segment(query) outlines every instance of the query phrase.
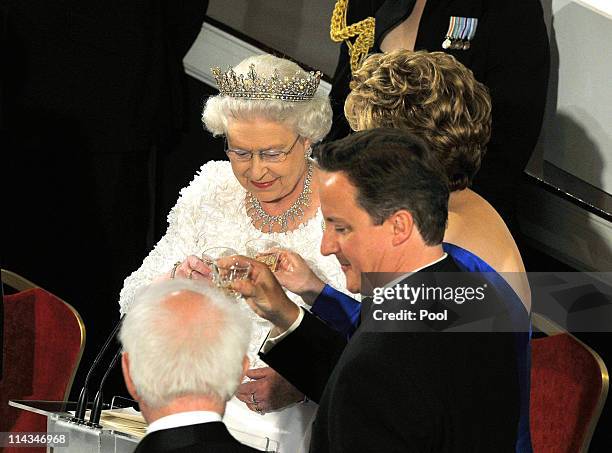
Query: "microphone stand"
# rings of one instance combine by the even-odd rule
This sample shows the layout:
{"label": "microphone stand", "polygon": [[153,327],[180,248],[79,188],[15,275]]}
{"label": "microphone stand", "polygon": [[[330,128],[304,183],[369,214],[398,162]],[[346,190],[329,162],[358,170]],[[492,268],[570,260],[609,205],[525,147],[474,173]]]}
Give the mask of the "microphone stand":
{"label": "microphone stand", "polygon": [[122,324],[125,315],[123,315],[118,322],[100,350],[88,372],[78,400],[75,416],[71,418],[71,421],[77,423],[84,423],[88,400],[88,385],[94,369],[95,369],[107,350],[110,344],[115,338]]}
{"label": "microphone stand", "polygon": [[97,428],[101,427],[99,423],[101,417],[101,413],[103,402],[103,387],[107,378],[117,362],[122,352],[122,347],[120,346],[117,350],[110,364],[101,380],[99,388],[94,399],[93,406],[91,412],[89,421],[89,425]]}

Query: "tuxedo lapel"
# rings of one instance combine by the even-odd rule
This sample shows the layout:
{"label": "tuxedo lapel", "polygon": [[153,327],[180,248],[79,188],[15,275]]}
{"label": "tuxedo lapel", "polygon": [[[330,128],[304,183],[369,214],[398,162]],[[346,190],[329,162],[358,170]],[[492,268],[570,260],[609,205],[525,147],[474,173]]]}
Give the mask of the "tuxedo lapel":
{"label": "tuxedo lapel", "polygon": [[380,52],[380,45],[384,34],[385,34],[393,27],[400,24],[404,20],[411,14],[416,2],[415,0],[386,0],[377,10],[375,14],[375,48],[370,52]]}
{"label": "tuxedo lapel", "polygon": [[359,327],[364,319],[366,319],[369,315],[373,305],[373,298],[370,296],[364,296],[361,301],[361,311],[360,309],[361,314],[359,319],[359,323],[357,327]]}

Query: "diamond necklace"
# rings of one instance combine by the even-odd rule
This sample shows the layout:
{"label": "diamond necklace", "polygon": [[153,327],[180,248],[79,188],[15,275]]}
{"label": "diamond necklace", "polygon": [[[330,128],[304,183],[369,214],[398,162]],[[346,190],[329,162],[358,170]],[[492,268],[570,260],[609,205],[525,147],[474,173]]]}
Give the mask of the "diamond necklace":
{"label": "diamond necklace", "polygon": [[268,226],[268,233],[272,233],[273,228],[275,224],[279,224],[282,233],[287,231],[289,221],[297,220],[300,221],[304,218],[305,213],[304,210],[310,206],[310,197],[311,191],[310,186],[312,178],[313,169],[313,165],[309,162],[306,176],[304,181],[304,185],[302,191],[295,202],[283,213],[278,215],[270,215],[264,211],[259,200],[250,192],[247,193],[247,203],[246,208],[247,214],[251,217],[253,224],[259,220],[263,221],[259,230],[264,231]]}

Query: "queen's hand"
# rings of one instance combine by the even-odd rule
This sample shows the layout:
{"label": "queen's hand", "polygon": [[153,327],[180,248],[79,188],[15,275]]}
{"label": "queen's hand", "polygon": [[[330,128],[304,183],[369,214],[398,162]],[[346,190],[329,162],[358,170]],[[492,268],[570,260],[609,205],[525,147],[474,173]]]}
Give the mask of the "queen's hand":
{"label": "queen's hand", "polygon": [[182,261],[177,261],[169,271],[155,279],[155,281],[179,278],[184,278],[198,280],[204,280],[202,279],[210,280],[211,276],[211,269],[201,259],[194,255],[190,255]]}
{"label": "queen's hand", "polygon": [[246,376],[252,380],[244,383],[239,386],[235,396],[252,410],[259,413],[263,413],[278,410],[295,403],[304,401],[304,395],[273,369],[268,367],[253,369],[248,370]]}

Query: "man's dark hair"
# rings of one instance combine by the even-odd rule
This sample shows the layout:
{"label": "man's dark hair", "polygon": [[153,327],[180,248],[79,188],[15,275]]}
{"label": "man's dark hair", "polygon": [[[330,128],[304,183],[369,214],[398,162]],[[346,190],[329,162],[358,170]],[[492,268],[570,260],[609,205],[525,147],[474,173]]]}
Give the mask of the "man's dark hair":
{"label": "man's dark hair", "polygon": [[442,242],[447,222],[449,192],[447,179],[441,166],[434,155],[422,141],[412,134],[397,129],[387,128],[377,128],[354,133],[342,139],[318,145],[314,151],[314,157],[322,170],[329,172],[343,172],[357,189],[357,202],[370,216],[376,225],[380,225],[395,212],[404,209],[411,213],[417,228],[427,245],[436,245]]}

